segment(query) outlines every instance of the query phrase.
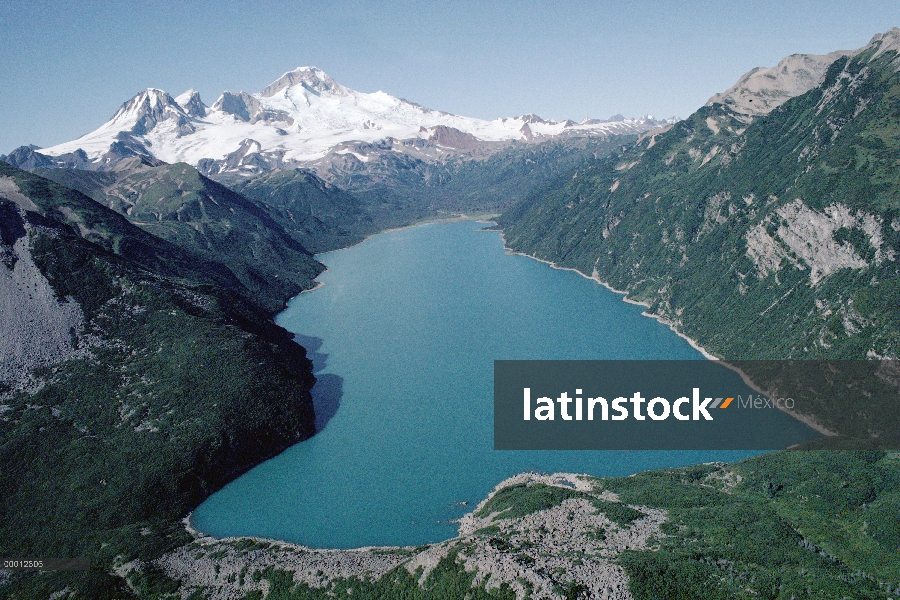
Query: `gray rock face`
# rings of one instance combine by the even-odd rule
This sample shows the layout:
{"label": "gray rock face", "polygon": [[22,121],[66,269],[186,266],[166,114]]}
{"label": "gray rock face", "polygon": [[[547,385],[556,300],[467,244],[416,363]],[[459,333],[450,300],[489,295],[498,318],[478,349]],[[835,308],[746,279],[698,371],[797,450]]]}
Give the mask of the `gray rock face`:
{"label": "gray rock face", "polygon": [[265,88],[261,95],[265,97],[270,97],[286,88],[300,85],[308,91],[318,95],[325,93],[330,95],[343,96],[348,94],[343,87],[322,71],[314,67],[301,67],[283,75],[277,80]]}
{"label": "gray rock face", "polygon": [[174,99],[190,117],[201,118],[206,116],[207,110],[206,105],[201,100],[199,92],[191,88]]}
{"label": "gray rock face", "polygon": [[875,49],[873,58],[890,51],[896,52],[894,60],[894,64],[900,70],[900,28],[894,27],[882,34],[880,33],[874,36],[867,47],[871,47]]}
{"label": "gray rock face", "polygon": [[84,169],[89,170],[93,168],[93,164],[83,149],[79,149],[70,153],[60,155],[54,158],[55,167],[64,168]]}
{"label": "gray rock face", "polygon": [[895,64],[900,69],[900,28],[894,27],[884,33],[876,34],[868,44],[862,48],[852,51],[836,51],[825,55],[795,54],[782,59],[775,67],[769,68],[757,67],[747,73],[733,86],[727,90],[711,97],[707,102],[707,106],[717,103],[726,105],[737,113],[754,116],[767,114],[791,98],[801,95],[818,86],[824,81],[828,68],[838,59],[844,56],[855,56],[872,49],[871,60],[882,54],[889,52],[896,52]]}
{"label": "gray rock face", "polygon": [[123,161],[128,165],[129,159],[137,158],[146,163],[156,165],[164,163],[153,157],[151,152],[143,142],[133,134],[126,132],[119,132],[107,151],[97,161],[92,161],[83,150],[79,149],[74,152],[53,156],[47,156],[39,152],[36,146],[23,146],[16,149],[6,156],[0,156],[0,159],[15,167],[25,170],[46,169],[75,169],[89,171],[112,171],[120,168]]}
{"label": "gray rock face", "polygon": [[[763,280],[770,272],[777,272],[786,264],[799,268],[798,259],[810,269],[810,282],[813,286],[835,271],[842,269],[864,269],[870,264],[860,256],[857,248],[847,241],[839,242],[834,237],[836,232],[842,229],[855,229],[863,232],[874,251],[873,262],[878,265],[885,260],[893,261],[896,256],[894,249],[884,243],[882,232],[883,224],[882,219],[876,215],[852,210],[840,203],[830,205],[822,212],[814,211],[799,198],[779,208],[772,216],[746,232],[747,255],[754,263],[759,278]],[[774,229],[774,237],[768,233],[767,228]]]}
{"label": "gray rock face", "polygon": [[9,155],[4,156],[0,156],[0,159],[18,168],[26,169],[43,168],[41,167],[52,168],[55,166],[55,162],[50,158],[36,151],[40,148],[36,146],[22,146],[12,151]]}
{"label": "gray rock face", "polygon": [[171,119],[177,120],[178,127],[185,133],[191,133],[193,129],[190,124],[190,118],[181,107],[169,94],[161,90],[151,88],[139,94],[124,104],[115,117],[124,116],[133,117],[136,121],[130,131],[137,135],[143,135],[152,130],[161,121]]}
{"label": "gray rock face", "polygon": [[259,102],[254,98],[245,92],[233,93],[225,91],[220,97],[213,106],[213,108],[234,116],[243,121],[248,122],[251,120],[251,115],[257,115],[261,109]]}
{"label": "gray rock face", "polygon": [[0,380],[15,388],[27,384],[30,371],[37,367],[51,365],[80,356],[84,352],[75,348],[73,342],[83,330],[84,318],[81,308],[74,300],[58,298],[53,288],[34,262],[30,249],[30,235],[53,235],[52,231],[31,225],[25,217],[26,210],[37,210],[36,206],[21,194],[12,178],[0,178]]}
{"label": "gray rock face", "polygon": [[471,134],[463,132],[456,128],[445,126],[437,126],[431,128],[431,134],[429,140],[441,146],[458,149],[474,149],[478,147],[480,142],[476,137]]}
{"label": "gray rock face", "polygon": [[772,68],[757,67],[747,73],[731,88],[710,98],[705,105],[723,104],[740,114],[755,116],[767,114],[791,98],[806,93],[823,82],[829,66],[839,58],[851,53],[848,51],[838,51],[823,55],[794,54],[785,58]]}
{"label": "gray rock face", "polygon": [[269,122],[282,122],[292,126],[293,120],[285,111],[264,109],[258,100],[244,91],[238,93],[224,92],[212,108],[234,116],[240,120],[253,124],[260,121]]}
{"label": "gray rock face", "polygon": [[110,147],[107,153],[102,156],[101,164],[109,165],[112,163],[116,163],[125,158],[136,156],[141,156],[149,158],[153,155],[142,142],[134,136],[124,132],[120,132],[117,136],[116,140]]}
{"label": "gray rock face", "polygon": [[197,171],[208,177],[214,177],[226,173],[237,175],[242,177],[255,175],[287,166],[283,159],[284,151],[265,152],[261,151],[261,146],[258,141],[251,139],[245,139],[234,152],[230,153],[222,160],[202,159],[198,162]]}
{"label": "gray rock face", "polygon": [[528,141],[532,141],[533,137],[534,137],[530,127],[527,123],[522,126],[521,131],[524,138]]}
{"label": "gray rock face", "polygon": [[546,120],[534,114],[530,113],[522,116],[521,118],[524,123],[540,123],[542,124],[551,123],[551,121]]}

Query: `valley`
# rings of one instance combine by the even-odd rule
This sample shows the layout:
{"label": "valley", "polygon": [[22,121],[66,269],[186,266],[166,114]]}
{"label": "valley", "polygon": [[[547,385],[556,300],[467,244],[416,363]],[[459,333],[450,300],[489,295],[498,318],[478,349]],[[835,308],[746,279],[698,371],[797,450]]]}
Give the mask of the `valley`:
{"label": "valley", "polygon": [[[509,249],[604,282],[716,357],[727,360],[896,360],[900,289],[900,153],[900,30],[893,28],[858,50],[788,57],[771,69],[755,69],[684,120],[629,119],[550,121],[531,115],[487,121],[431,110],[387,94],[356,92],[311,66],[288,72],[257,94],[225,92],[209,107],[193,89],[177,97],[151,87],[125,103],[107,123],[81,138],[45,149],[25,145],[0,158],[0,463],[0,556],[80,556],[91,560],[90,572],[0,572],[0,595],[12,598],[137,598],[496,597],[510,598],[809,597],[891,598],[900,595],[898,461],[893,430],[883,435],[820,405],[803,414],[857,450],[803,451],[634,463],[616,472],[544,475],[496,471],[441,527],[450,539],[355,550],[319,550],[253,535],[210,538],[184,526],[185,516],[259,464],[324,444],[336,424],[322,426],[313,387],[342,371],[323,371],[323,359],[345,360],[277,315],[327,271],[315,255],[352,246],[384,230],[466,214],[493,213]],[[413,250],[417,265],[368,283],[362,302],[391,304],[390,289],[448,258]],[[422,318],[419,337],[436,365],[459,330],[425,336],[442,318]],[[480,314],[464,303],[442,306],[441,286],[491,286],[448,277],[419,300],[444,310]],[[363,365],[390,359],[394,350],[371,343],[353,356]],[[677,353],[697,353],[660,324],[642,320]],[[369,491],[385,485],[374,462],[353,481]],[[503,311],[475,320],[471,330],[502,325]],[[330,420],[353,413],[351,377],[342,414],[331,406]],[[463,258],[476,244],[455,242],[445,252]],[[535,297],[529,312],[542,318],[552,304]],[[379,421],[367,435],[399,434]],[[896,389],[897,375],[887,368],[880,380]],[[353,335],[376,335],[362,324]],[[569,357],[564,348],[546,358]]]}

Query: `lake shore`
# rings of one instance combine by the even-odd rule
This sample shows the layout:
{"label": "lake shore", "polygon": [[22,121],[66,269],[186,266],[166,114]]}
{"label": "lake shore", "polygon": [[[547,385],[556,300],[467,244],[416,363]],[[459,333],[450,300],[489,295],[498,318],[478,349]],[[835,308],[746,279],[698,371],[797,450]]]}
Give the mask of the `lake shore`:
{"label": "lake shore", "polygon": [[385,229],[367,235],[359,241],[349,245],[319,253],[313,256],[318,257],[326,255],[330,253],[345,250],[360,245],[375,236],[387,233],[401,231],[429,224],[469,221],[484,222],[493,222],[492,219],[500,215],[497,213],[480,213],[469,215],[464,213],[460,213],[454,216],[435,218],[427,218],[402,226]]}
{"label": "lake shore", "polygon": [[[390,589],[410,592],[428,586],[430,574],[438,568],[441,577],[458,577],[458,585],[475,588],[484,583],[488,590],[506,586],[519,598],[532,597],[561,598],[556,572],[563,571],[592,597],[628,598],[629,577],[618,561],[620,553],[651,550],[669,514],[661,508],[621,504],[617,495],[597,486],[598,479],[583,474],[522,472],[501,482],[468,513],[458,520],[458,534],[445,541],[415,546],[376,546],[342,549],[321,549],[259,537],[230,537],[218,539],[203,535],[191,526],[189,514],[182,522],[195,541],[164,554],[152,564],[182,587],[182,597],[201,590],[210,599],[233,600],[270,592],[273,574],[280,573],[291,582],[321,593],[350,580],[373,582],[391,574]],[[484,507],[503,490],[517,490],[532,486],[551,489],[572,499],[562,499],[509,516],[493,511],[485,515]],[[119,568],[123,577],[147,567],[141,562],[130,562]],[[627,522],[615,515],[624,510],[634,514]],[[597,502],[617,510],[607,513],[598,509]],[[515,554],[504,549],[514,543],[520,546]],[[448,572],[448,560],[457,570]]]}
{"label": "lake shore", "polygon": [[[743,371],[711,353],[696,340],[678,330],[677,325],[664,317],[645,310],[642,315],[656,320],[666,326],[709,360],[720,361],[725,367],[734,371],[740,376],[744,383],[759,393],[766,396],[771,395],[752,381]],[[532,255],[514,250],[508,247],[502,231],[498,230],[503,241],[504,247],[508,254],[523,256],[546,264],[557,270],[571,271],[604,287],[614,293],[621,295],[624,302],[649,308],[649,303],[629,298],[626,291],[616,289],[608,283],[600,279],[596,268],[590,277],[578,269],[559,266],[554,262],[542,259]],[[778,409],[824,436],[835,436],[839,434],[828,429],[818,422],[813,416],[801,414],[782,406],[777,406]]]}
{"label": "lake shore", "polygon": [[[596,268],[590,277],[576,268],[563,267],[553,262],[525,253],[514,250],[508,247],[502,231],[497,230],[500,234],[507,254],[523,256],[546,264],[554,269],[573,272],[604,287],[614,293],[621,295],[623,302],[649,308],[649,303],[628,298],[628,292],[616,289],[608,283],[600,279]],[[656,320],[666,326],[685,341],[707,359],[717,361],[722,360],[710,352],[701,345],[697,341],[678,330],[676,324],[662,316],[645,310],[642,315]]]}

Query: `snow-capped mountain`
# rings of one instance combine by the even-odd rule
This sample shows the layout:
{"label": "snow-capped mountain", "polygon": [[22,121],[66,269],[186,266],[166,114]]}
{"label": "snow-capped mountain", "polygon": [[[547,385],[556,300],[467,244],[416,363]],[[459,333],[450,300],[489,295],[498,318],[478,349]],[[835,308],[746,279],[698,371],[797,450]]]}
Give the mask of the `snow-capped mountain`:
{"label": "snow-capped mountain", "polygon": [[258,94],[224,92],[211,107],[204,105],[197,92],[191,89],[175,98],[160,89],[149,88],[125,103],[106,124],[79,139],[39,151],[44,155],[57,156],[83,151],[90,162],[98,166],[124,155],[145,154],[170,163],[180,161],[194,165],[214,163],[220,171],[240,165],[263,171],[267,165],[310,164],[343,147],[346,154],[355,143],[369,144],[386,140],[427,140],[440,147],[471,151],[482,143],[541,140],[554,136],[584,136],[640,133],[664,123],[648,117],[635,120],[586,120],[582,123],[548,121],[532,115],[488,121],[431,110],[383,92],[362,93],[343,86],[316,67],[302,67],[286,73]]}

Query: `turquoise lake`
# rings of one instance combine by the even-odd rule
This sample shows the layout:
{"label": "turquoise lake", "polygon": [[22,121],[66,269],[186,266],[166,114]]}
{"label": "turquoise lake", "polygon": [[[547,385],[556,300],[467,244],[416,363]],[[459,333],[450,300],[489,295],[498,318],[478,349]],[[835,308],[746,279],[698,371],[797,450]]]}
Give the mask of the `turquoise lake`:
{"label": "turquoise lake", "polygon": [[[622,302],[621,297],[574,272],[559,270],[526,257],[505,252],[499,232],[480,231],[486,224],[464,221],[430,224],[376,235],[353,247],[317,256],[329,269],[318,278],[323,285],[292,300],[276,322],[295,333],[313,360],[318,380],[314,393],[319,433],[236,479],[201,505],[192,516],[194,527],[216,537],[247,535],[284,540],[316,547],[343,548],[376,545],[415,545],[448,539],[456,535],[454,520],[470,510],[501,480],[524,471],[588,473],[599,476],[625,475],[648,469],[744,458],[755,452],[719,451],[493,451],[493,360],[505,359],[704,359],[684,340],[655,320],[641,316],[642,307]],[[810,429],[777,410],[771,425],[798,442],[812,437]]]}

